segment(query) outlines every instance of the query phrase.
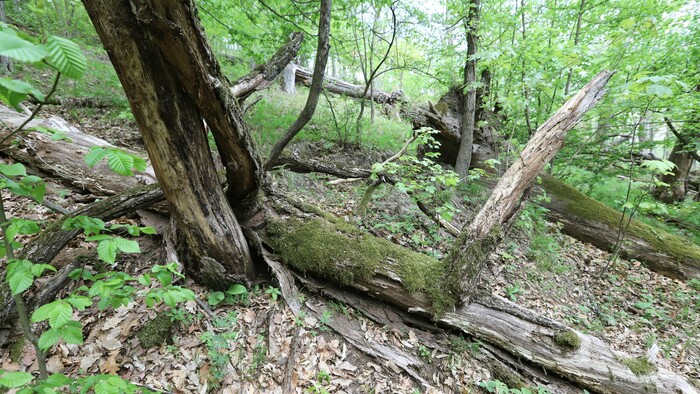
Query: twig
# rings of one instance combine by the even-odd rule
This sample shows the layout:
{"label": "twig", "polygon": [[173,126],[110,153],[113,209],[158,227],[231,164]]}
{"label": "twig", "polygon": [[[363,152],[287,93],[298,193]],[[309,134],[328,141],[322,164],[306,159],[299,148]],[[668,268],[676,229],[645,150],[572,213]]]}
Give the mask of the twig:
{"label": "twig", "polygon": [[294,371],[297,346],[298,339],[300,335],[301,331],[301,327],[297,327],[292,338],[290,345],[290,350],[288,355],[284,377],[282,385],[283,392],[288,393],[293,393],[294,391],[293,382],[292,382]]}

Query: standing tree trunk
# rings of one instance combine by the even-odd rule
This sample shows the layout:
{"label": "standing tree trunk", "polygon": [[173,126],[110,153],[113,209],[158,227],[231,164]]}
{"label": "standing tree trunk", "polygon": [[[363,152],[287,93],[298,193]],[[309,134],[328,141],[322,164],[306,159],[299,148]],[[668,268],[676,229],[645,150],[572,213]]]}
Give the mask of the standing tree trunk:
{"label": "standing tree trunk", "polygon": [[698,155],[691,149],[694,149],[686,137],[685,137],[676,130],[670,119],[666,119],[666,123],[677,138],[677,141],[667,159],[675,165],[670,174],[666,174],[662,175],[660,180],[669,186],[664,186],[656,187],[653,192],[654,197],[665,203],[673,203],[683,201],[686,195],[688,179],[693,164],[694,158]]}
{"label": "standing tree trunk", "polygon": [[476,110],[476,88],[474,85],[476,81],[476,60],[475,56],[477,49],[477,32],[479,17],[479,0],[470,0],[468,4],[467,17],[465,21],[465,25],[467,41],[468,46],[464,72],[464,88],[467,92],[463,101],[463,109],[461,127],[461,138],[458,156],[456,162],[455,170],[461,180],[463,180],[467,178],[472,156],[472,150]]}
{"label": "standing tree trunk", "polygon": [[[0,56],[0,75],[4,74],[11,71],[11,62],[10,58],[4,56]],[[0,0],[0,23],[5,23],[6,21],[5,2]]]}
{"label": "standing tree trunk", "polygon": [[[197,17],[193,0],[174,1],[164,0],[83,0],[84,5],[119,76],[140,129],[154,169],[177,225],[177,242],[179,256],[189,274],[201,283],[216,288],[223,288],[232,282],[249,281],[254,271],[248,246],[232,209],[257,190],[259,183],[260,165],[252,146],[239,106],[233,98],[205,38]],[[229,183],[228,197],[223,192],[207,142],[207,131],[203,118],[211,130],[225,166]]]}
{"label": "standing tree trunk", "polygon": [[289,63],[284,69],[282,73],[282,90],[286,93],[291,95],[296,93],[295,77],[296,65],[293,63]]}
{"label": "standing tree trunk", "polygon": [[319,32],[316,57],[310,91],[305,106],[298,117],[281,138],[273,146],[269,157],[265,164],[265,169],[269,170],[273,167],[279,156],[287,145],[311,119],[317,106],[320,95],[323,89],[323,84],[330,48],[329,40],[330,36],[331,14],[332,0],[321,0],[319,20]]}

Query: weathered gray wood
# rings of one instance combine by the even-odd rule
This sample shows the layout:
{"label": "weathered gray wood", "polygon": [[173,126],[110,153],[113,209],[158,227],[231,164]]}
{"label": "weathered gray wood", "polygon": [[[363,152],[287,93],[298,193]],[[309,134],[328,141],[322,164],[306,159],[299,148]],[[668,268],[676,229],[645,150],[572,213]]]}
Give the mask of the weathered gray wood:
{"label": "weathered gray wood", "polygon": [[[375,90],[365,93],[366,87],[362,85],[356,85],[331,77],[326,77],[323,88],[329,92],[349,97],[370,99],[379,104],[385,104],[394,105],[401,101],[403,95],[401,91],[390,92],[386,92]],[[309,87],[311,86],[312,74],[311,72],[300,67],[295,68],[296,83]]]}
{"label": "weathered gray wood", "polygon": [[[52,139],[51,135],[37,132],[24,133],[15,145],[10,139],[2,149],[2,154],[40,170],[45,173],[68,181],[76,187],[100,195],[113,195],[141,185],[156,182],[154,173],[150,167],[143,173],[137,173],[135,177],[125,177],[114,173],[104,161],[91,168],[86,165],[84,158],[92,146],[107,147],[116,147],[102,139],[84,133],[61,118],[55,117],[41,118],[40,114],[26,126],[25,131],[34,127],[43,127],[56,130],[65,134],[69,141],[63,140],[56,141]],[[0,128],[0,141],[26,120],[28,116],[0,104],[0,120],[13,129]],[[121,149],[128,153],[139,155],[127,149]]]}
{"label": "weathered gray wood", "polygon": [[446,275],[458,281],[455,291],[467,302],[479,285],[481,273],[485,266],[489,254],[498,245],[504,233],[516,219],[524,201],[523,197],[543,168],[564,145],[564,136],[605,93],[604,88],[614,73],[604,70],[596,76],[542,125],[528,142],[518,158],[501,177],[489,198],[469,224],[465,225],[458,240],[445,263],[448,267]]}

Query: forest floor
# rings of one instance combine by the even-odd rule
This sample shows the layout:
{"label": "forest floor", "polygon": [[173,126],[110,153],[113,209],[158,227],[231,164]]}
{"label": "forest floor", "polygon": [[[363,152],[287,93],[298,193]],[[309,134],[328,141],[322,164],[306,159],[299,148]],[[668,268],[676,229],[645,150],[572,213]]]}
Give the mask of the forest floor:
{"label": "forest floor", "polygon": [[[319,312],[294,316],[273,285],[256,288],[228,305],[206,306],[209,291],[185,280],[202,303],[191,301],[174,310],[164,306],[149,309],[140,301],[115,309],[90,308],[74,316],[84,323],[84,345],[58,344],[49,353],[49,371],[73,375],[112,373],[153,389],[178,393],[281,393],[285,381],[299,393],[349,393],[482,392],[478,383],[506,379],[491,372],[481,344],[474,339],[418,327],[377,325],[359,311],[302,289],[305,304]],[[636,356],[645,355],[692,379],[700,379],[700,283],[671,280],[647,270],[638,262],[612,258],[608,253],[560,234],[555,225],[543,225],[527,210],[524,218],[493,255],[487,278],[493,292],[589,334],[601,337],[617,349]],[[274,183],[291,194],[402,245],[440,256],[448,252],[452,239],[440,231],[415,208],[409,198],[394,188],[382,188],[376,195],[365,218],[356,218],[353,213],[365,187],[362,183],[327,186],[327,176],[294,174],[283,170],[275,172]],[[132,150],[144,151],[133,122],[106,117],[104,110],[50,110],[85,131]],[[427,389],[395,364],[368,356],[332,329],[330,321],[341,322],[349,329],[358,330],[366,340],[395,346],[421,360],[420,377],[433,388]],[[118,268],[132,275],[147,272],[153,264],[164,264],[160,236],[140,237],[141,255],[124,255]],[[7,370],[36,369],[36,358],[30,345],[2,350],[0,368]],[[6,205],[12,216],[46,221],[54,218],[55,214],[24,199],[14,198]],[[92,197],[74,193],[53,180],[47,196],[70,210],[89,201]],[[62,262],[84,254],[91,262],[86,267],[96,270],[105,269],[97,261],[94,245],[77,239],[57,260]],[[363,151],[354,151],[350,154],[362,162]],[[376,151],[366,161],[368,168],[376,155]],[[64,293],[83,284],[76,281]],[[338,155],[325,145],[328,155]],[[125,220],[139,222],[137,216]]]}

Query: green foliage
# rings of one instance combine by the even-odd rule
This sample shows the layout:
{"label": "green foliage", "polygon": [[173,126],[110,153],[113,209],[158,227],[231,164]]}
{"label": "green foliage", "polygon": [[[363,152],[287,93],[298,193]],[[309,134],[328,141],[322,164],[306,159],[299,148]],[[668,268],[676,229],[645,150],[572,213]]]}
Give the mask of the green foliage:
{"label": "green foliage", "polygon": [[123,176],[134,176],[133,171],[141,172],[146,170],[147,164],[145,160],[135,155],[126,152],[118,148],[110,147],[92,147],[85,157],[86,164],[91,168],[106,158],[110,169],[116,173]]}
{"label": "green foliage", "polygon": [[218,305],[222,303],[229,305],[233,305],[248,296],[248,292],[244,285],[236,284],[232,284],[226,292],[219,291],[215,291],[210,293],[208,300],[209,305],[214,306]]}
{"label": "green foliage", "polygon": [[485,389],[490,393],[503,394],[550,394],[549,390],[542,386],[539,386],[533,389],[525,387],[517,388],[509,388],[508,385],[498,380],[493,381],[487,381],[479,383],[479,386]]}

